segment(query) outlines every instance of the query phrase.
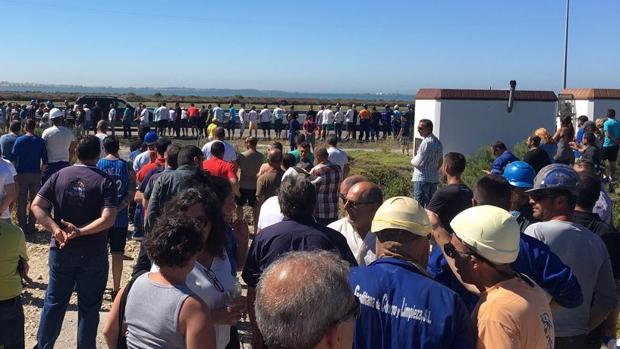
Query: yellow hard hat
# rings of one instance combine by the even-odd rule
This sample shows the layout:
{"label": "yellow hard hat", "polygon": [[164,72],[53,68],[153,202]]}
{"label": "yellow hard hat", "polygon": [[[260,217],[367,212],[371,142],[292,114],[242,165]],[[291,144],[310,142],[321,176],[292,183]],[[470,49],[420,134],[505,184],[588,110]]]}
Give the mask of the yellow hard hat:
{"label": "yellow hard hat", "polygon": [[515,262],[519,252],[520,230],[519,225],[514,217],[507,211],[496,206],[484,205],[470,208],[463,211],[453,218],[450,224],[457,237],[475,252],[489,261],[498,264],[505,264]]}
{"label": "yellow hard hat", "polygon": [[430,225],[427,214],[422,206],[412,198],[403,196],[398,196],[386,200],[379,208],[375,214],[371,227],[372,233],[380,233],[380,231],[388,229],[396,229],[405,230],[420,236],[427,236],[430,232]]}

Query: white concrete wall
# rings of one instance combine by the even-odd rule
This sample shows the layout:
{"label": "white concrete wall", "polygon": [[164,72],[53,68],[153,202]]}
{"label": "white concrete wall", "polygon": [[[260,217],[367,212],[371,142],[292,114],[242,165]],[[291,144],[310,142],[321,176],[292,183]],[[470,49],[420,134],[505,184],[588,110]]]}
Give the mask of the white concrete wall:
{"label": "white concrete wall", "polygon": [[443,143],[444,152],[456,151],[466,154],[475,154],[482,146],[487,146],[498,140],[502,141],[510,148],[527,138],[536,128],[545,127],[552,133],[555,129],[556,102],[539,101],[515,101],[514,107],[511,113],[506,112],[507,101],[498,100],[442,100],[438,101],[420,100],[416,102],[416,123],[419,119],[426,118],[431,119],[436,124],[435,133]]}
{"label": "white concrete wall", "polygon": [[584,115],[588,116],[589,120],[594,120],[594,105],[593,101],[589,100],[574,100],[574,105],[576,116],[577,117]]}

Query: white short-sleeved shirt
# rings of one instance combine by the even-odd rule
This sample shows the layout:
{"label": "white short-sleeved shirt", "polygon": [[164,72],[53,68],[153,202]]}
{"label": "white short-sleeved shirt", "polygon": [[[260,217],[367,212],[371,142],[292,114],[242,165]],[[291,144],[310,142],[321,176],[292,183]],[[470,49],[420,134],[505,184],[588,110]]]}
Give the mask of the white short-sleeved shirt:
{"label": "white short-sleeved shirt", "polygon": [[61,161],[69,162],[69,148],[74,139],[73,133],[68,128],[61,126],[53,126],[44,130],[42,134],[42,138],[45,142],[48,156],[48,162],[53,163]]}
{"label": "white short-sleeved shirt", "polygon": [[261,122],[270,122],[271,120],[271,111],[268,109],[263,109],[262,111],[261,109],[260,116]]}
{"label": "white short-sleeved shirt", "polygon": [[338,165],[344,173],[344,168],[347,163],[348,165],[348,158],[346,152],[343,151],[335,147],[329,147],[327,148],[328,156],[328,160],[333,163]]}
{"label": "white short-sleeved shirt", "polygon": [[285,217],[281,212],[277,196],[272,196],[267,199],[261,206],[258,220],[257,224],[257,228],[259,232],[267,227],[272,225],[283,221]]}
{"label": "white short-sleeved shirt", "polygon": [[333,123],[334,121],[334,115],[333,111],[329,109],[325,109],[323,113],[322,121],[322,125],[328,125]]}
{"label": "white short-sleeved shirt", "polygon": [[109,121],[112,122],[116,120],[116,111],[113,107],[112,109],[110,109],[108,116]]}
{"label": "white short-sleeved shirt", "polygon": [[[0,161],[0,199],[3,199],[6,194],[4,190],[4,186],[6,185],[15,183],[14,179],[14,175],[6,161]],[[0,218],[5,219],[11,218],[9,207],[2,212],[0,214]]]}
{"label": "white short-sleeved shirt", "polygon": [[257,122],[257,118],[258,114],[256,111],[257,110],[251,110],[249,113],[249,122],[255,123]]}
{"label": "white short-sleeved shirt", "polygon": [[367,233],[363,240],[361,237],[349,221],[348,217],[345,217],[328,225],[328,227],[337,231],[344,236],[351,251],[360,267],[364,267],[376,260],[376,235],[371,232]]}
{"label": "white short-sleeved shirt", "polygon": [[212,156],[211,151],[211,147],[214,142],[219,141],[223,143],[224,143],[225,151],[223,158],[224,161],[230,162],[234,162],[237,160],[237,156],[235,148],[230,144],[227,142],[218,140],[214,140],[205,144],[202,149],[205,160],[209,160]]}

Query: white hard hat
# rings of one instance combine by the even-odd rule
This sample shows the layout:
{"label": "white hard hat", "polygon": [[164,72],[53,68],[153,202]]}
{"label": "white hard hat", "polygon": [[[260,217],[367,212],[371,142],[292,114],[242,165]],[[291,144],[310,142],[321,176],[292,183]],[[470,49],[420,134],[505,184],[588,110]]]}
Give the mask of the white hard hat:
{"label": "white hard hat", "polygon": [[60,109],[56,108],[52,108],[49,112],[49,117],[50,119],[54,119],[59,118],[64,116],[64,114]]}
{"label": "white hard hat", "polygon": [[469,208],[463,211],[453,218],[450,225],[459,239],[476,253],[493,263],[498,264],[507,264],[515,261],[519,253],[520,230],[519,225],[514,217],[507,211],[498,207],[486,205]]}

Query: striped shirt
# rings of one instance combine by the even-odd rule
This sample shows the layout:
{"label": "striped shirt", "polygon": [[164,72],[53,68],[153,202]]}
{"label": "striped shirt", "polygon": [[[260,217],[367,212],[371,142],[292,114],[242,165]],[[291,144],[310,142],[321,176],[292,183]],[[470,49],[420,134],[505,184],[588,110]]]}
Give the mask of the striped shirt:
{"label": "striped shirt", "polygon": [[331,162],[327,161],[317,165],[311,169],[310,174],[312,176],[320,177],[319,179],[315,184],[317,195],[317,201],[314,214],[315,218],[327,219],[328,218],[338,218],[338,211],[339,187],[343,179],[343,175],[340,166]]}
{"label": "striped shirt", "polygon": [[416,153],[411,162],[414,168],[412,179],[412,181],[417,182],[417,181],[422,182],[435,183],[439,182],[439,166],[441,162],[443,154],[443,147],[441,142],[432,132],[430,135],[423,139]]}

